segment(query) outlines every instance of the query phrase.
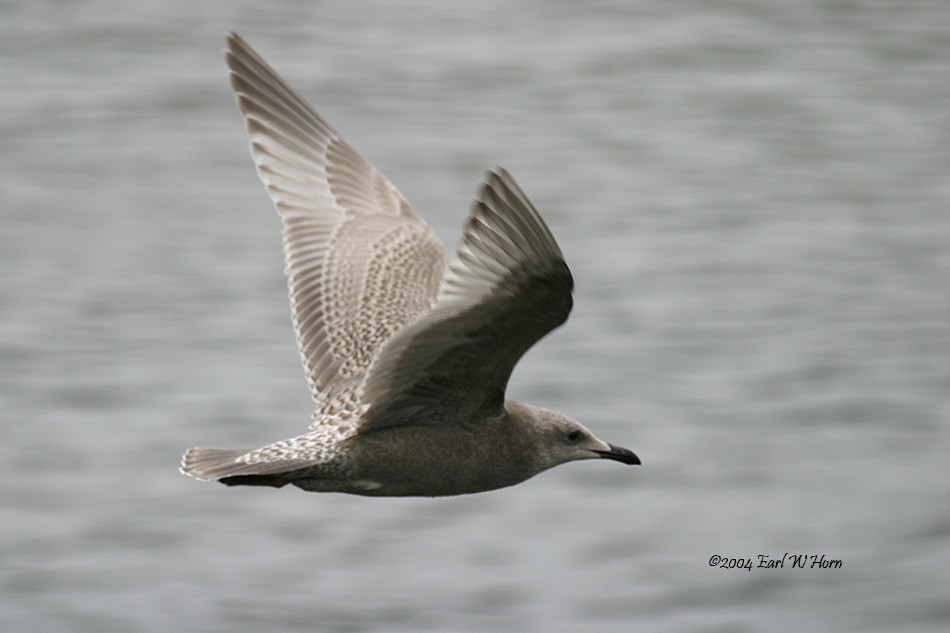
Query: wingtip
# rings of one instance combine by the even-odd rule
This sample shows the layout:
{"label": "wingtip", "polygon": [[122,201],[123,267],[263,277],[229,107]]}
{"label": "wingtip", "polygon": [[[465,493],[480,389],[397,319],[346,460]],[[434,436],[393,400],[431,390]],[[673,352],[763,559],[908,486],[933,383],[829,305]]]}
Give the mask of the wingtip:
{"label": "wingtip", "polygon": [[482,186],[490,188],[507,181],[511,181],[512,179],[509,172],[505,168],[496,165],[496,166],[485,171],[483,178]]}
{"label": "wingtip", "polygon": [[482,184],[483,190],[509,191],[516,195],[521,203],[528,206],[532,206],[527,196],[521,188],[517,181],[508,170],[501,166],[497,166],[486,172],[484,180]]}
{"label": "wingtip", "polygon": [[232,30],[230,30],[225,33],[225,40],[229,47],[232,47],[237,44],[243,44],[245,43],[243,39],[239,34]]}
{"label": "wingtip", "polygon": [[488,197],[492,195],[492,192],[502,191],[511,187],[514,182],[507,170],[499,166],[495,166],[494,168],[488,169],[484,172],[483,177],[477,190],[476,198],[476,202],[484,201]]}
{"label": "wingtip", "polygon": [[247,46],[243,39],[234,31],[228,31],[225,35],[225,47],[222,52],[230,70],[232,66],[232,59],[237,56],[239,48],[246,48]]}
{"label": "wingtip", "polygon": [[259,57],[254,50],[247,42],[247,41],[234,31],[228,31],[225,35],[225,40],[226,46],[224,50],[225,57],[230,67],[233,59],[244,57]]}
{"label": "wingtip", "polygon": [[507,169],[500,165],[496,165],[493,169],[489,170],[489,173],[493,175],[497,178],[503,180],[511,180],[512,178],[510,173]]}

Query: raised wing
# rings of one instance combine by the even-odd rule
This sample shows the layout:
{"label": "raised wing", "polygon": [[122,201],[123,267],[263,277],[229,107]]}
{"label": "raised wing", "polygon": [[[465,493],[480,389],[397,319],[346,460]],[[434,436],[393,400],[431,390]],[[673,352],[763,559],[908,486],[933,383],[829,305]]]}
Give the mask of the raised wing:
{"label": "raised wing", "polygon": [[394,333],[431,307],[445,270],[445,253],[440,241],[413,211],[398,190],[339,136],[243,39],[231,32],[226,57],[240,112],[244,115],[253,158],[259,175],[283,222],[283,243],[296,336],[310,390],[317,402],[331,397],[336,389],[360,383],[378,348]]}
{"label": "raised wing", "polygon": [[502,413],[507,382],[517,361],[536,341],[566,320],[572,306],[573,279],[553,236],[529,200],[508,173],[500,169],[487,175],[487,182],[482,185],[454,259],[441,286],[436,304],[432,310],[385,342],[367,375],[361,399],[371,404],[359,433],[401,425],[473,423]]}

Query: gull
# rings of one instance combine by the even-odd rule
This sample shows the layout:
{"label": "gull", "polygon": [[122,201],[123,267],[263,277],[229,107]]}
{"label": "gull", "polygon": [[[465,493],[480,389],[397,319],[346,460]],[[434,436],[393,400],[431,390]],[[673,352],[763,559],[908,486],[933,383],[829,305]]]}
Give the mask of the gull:
{"label": "gull", "polygon": [[572,307],[573,278],[553,235],[515,180],[501,167],[488,172],[479,189],[454,257],[448,264],[443,245],[390,181],[365,160],[237,34],[228,34],[226,58],[239,110],[243,115],[257,172],[280,216],[294,329],[307,381],[316,406],[308,432],[255,449],[190,448],[181,459],[181,473],[225,484],[280,487],[290,484],[304,490],[376,496],[442,496],[475,493],[514,485],[557,465],[576,460],[605,458],[636,466],[641,461],[632,451],[604,442],[578,422],[560,413],[505,398],[507,383],[518,360],[539,339],[565,322]]}

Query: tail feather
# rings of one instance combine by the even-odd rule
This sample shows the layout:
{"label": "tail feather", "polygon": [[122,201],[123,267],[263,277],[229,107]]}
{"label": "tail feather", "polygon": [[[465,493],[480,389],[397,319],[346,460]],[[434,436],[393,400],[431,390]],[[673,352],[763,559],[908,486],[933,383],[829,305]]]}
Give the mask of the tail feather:
{"label": "tail feather", "polygon": [[187,475],[203,480],[216,480],[224,477],[236,475],[247,471],[249,465],[238,459],[251,451],[244,449],[231,450],[227,449],[191,448],[182,457],[180,472]]}
{"label": "tail feather", "polygon": [[[246,449],[226,449],[190,448],[182,457],[180,472],[201,480],[218,480],[228,485],[274,485],[274,483],[259,483],[269,479],[257,476],[278,475],[313,466],[314,460],[299,459],[279,459],[272,461],[255,461],[248,463],[240,458],[254,451]],[[223,481],[229,477],[231,481]],[[284,479],[284,483],[290,480]]]}

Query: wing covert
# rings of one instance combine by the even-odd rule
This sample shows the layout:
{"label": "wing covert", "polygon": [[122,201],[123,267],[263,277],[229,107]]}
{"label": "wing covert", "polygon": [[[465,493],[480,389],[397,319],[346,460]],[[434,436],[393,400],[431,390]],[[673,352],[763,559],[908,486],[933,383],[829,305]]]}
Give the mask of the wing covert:
{"label": "wing covert", "polygon": [[400,425],[449,423],[484,419],[502,413],[506,386],[515,364],[534,343],[566,320],[572,306],[573,279],[554,237],[526,196],[506,171],[489,172],[471,212],[454,260],[447,271],[433,309],[400,331],[382,346],[365,379],[362,400],[371,403],[360,433]]}

